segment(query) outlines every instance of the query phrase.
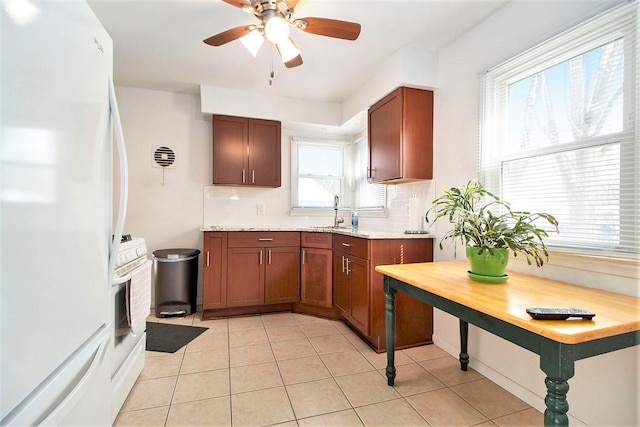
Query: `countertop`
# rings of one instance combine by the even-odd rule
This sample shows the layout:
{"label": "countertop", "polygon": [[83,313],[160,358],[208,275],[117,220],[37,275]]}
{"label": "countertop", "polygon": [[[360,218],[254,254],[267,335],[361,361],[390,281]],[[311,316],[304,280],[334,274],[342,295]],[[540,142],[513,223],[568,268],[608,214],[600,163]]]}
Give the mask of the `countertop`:
{"label": "countertop", "polygon": [[422,234],[409,234],[402,232],[395,232],[371,230],[360,229],[356,230],[349,228],[317,227],[239,227],[217,226],[202,226],[199,231],[208,232],[274,232],[283,231],[306,232],[320,232],[345,235],[363,238],[372,240],[375,239],[418,239],[433,238],[435,237],[432,233]]}

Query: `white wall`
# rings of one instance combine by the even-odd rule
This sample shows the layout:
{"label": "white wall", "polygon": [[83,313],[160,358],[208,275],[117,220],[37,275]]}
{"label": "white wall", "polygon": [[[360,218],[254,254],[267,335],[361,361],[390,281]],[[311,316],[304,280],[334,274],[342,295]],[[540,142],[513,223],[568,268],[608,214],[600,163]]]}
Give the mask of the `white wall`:
{"label": "white wall", "polygon": [[[125,233],[145,238],[150,258],[153,250],[173,248],[192,248],[202,250],[202,233],[198,230],[202,223],[202,186],[211,180],[211,119],[200,112],[199,96],[124,87],[117,87],[116,91],[126,144],[130,178],[127,216],[124,229]],[[164,185],[161,169],[153,167],[152,155],[155,146],[167,145],[176,151],[175,169],[164,169]],[[198,298],[200,302],[201,285],[199,285]],[[199,272],[199,283],[201,283],[201,272]]]}
{"label": "white wall", "polygon": [[[515,1],[505,6],[478,26],[439,52],[439,66],[440,83],[435,93],[434,142],[434,172],[436,188],[464,185],[471,178],[476,177],[479,92],[480,76],[482,72],[593,15],[616,2],[585,1],[540,2]],[[569,381],[571,388],[568,395],[572,425],[580,424],[615,426],[640,424],[638,407],[640,363],[640,351],[637,347],[577,362],[574,379]],[[471,326],[469,348],[472,367],[540,410],[544,410],[544,374],[540,371],[538,357],[503,340]],[[517,262],[510,263],[510,268],[532,274],[540,274],[557,279],[639,296],[637,264],[617,263],[604,264],[569,256],[552,254],[551,264],[540,269],[532,268]],[[434,321],[434,342],[456,356],[459,352],[458,323],[456,319],[437,310]],[[453,259],[453,249],[449,244],[444,251],[435,251],[436,261]],[[438,226],[437,235],[442,236],[446,230],[445,224]]]}

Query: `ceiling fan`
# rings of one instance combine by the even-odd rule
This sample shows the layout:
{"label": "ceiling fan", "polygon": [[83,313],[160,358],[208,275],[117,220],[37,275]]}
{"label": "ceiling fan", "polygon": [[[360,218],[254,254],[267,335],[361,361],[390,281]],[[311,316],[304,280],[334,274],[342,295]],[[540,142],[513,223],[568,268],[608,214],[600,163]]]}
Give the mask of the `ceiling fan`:
{"label": "ceiling fan", "polygon": [[265,39],[275,45],[282,60],[287,68],[297,67],[303,63],[301,55],[290,35],[289,27],[293,26],[308,33],[347,40],[356,40],[360,33],[361,28],[360,24],[332,19],[310,17],[298,19],[293,19],[294,9],[300,0],[222,0],[225,2],[252,14],[259,20],[258,24],[237,27],[205,39],[204,43],[213,46],[221,46],[238,38],[255,57]]}

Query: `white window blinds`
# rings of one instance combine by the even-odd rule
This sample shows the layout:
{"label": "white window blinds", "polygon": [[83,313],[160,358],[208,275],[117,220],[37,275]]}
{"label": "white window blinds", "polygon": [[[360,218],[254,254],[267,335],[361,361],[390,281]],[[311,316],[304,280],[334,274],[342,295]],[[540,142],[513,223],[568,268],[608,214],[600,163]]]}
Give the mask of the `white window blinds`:
{"label": "white window blinds", "polygon": [[385,195],[386,187],[381,184],[369,184],[367,180],[367,170],[369,163],[368,142],[366,138],[362,138],[354,143],[354,208],[360,210],[379,210],[384,209],[385,203]]}
{"label": "white window blinds", "polygon": [[480,179],[484,186],[510,203],[514,209],[550,213],[559,220],[560,234],[551,233],[547,241],[550,248],[575,252],[637,258],[640,251],[640,207],[638,189],[640,173],[640,152],[637,128],[640,95],[637,71],[639,67],[637,35],[638,1],[633,1],[590,20],[488,71],[483,78],[483,100],[480,139]]}

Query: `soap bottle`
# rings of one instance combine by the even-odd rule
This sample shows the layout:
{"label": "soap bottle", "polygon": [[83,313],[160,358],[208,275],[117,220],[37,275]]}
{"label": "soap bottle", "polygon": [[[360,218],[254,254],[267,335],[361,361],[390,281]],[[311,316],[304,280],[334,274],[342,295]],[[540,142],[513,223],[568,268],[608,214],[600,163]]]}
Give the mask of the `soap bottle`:
{"label": "soap bottle", "polygon": [[353,211],[352,213],[351,222],[353,230],[357,231],[358,227],[358,215],[356,211]]}

